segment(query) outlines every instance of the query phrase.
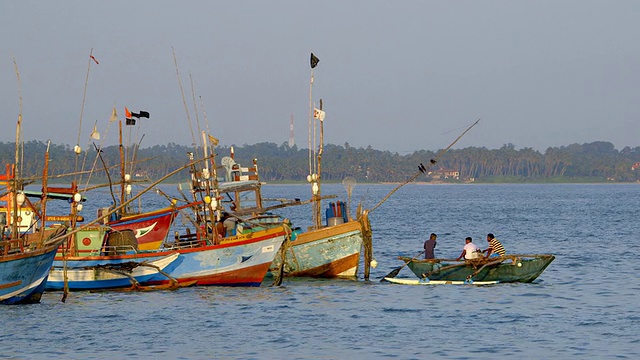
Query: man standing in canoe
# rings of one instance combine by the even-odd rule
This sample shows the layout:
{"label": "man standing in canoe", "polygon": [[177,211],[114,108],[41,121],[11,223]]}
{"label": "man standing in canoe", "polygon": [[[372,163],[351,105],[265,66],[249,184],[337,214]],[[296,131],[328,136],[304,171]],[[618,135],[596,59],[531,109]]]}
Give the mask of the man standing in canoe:
{"label": "man standing in canoe", "polygon": [[496,239],[493,233],[489,233],[488,235],[487,233],[487,240],[489,244],[489,247],[482,251],[488,253],[484,256],[487,258],[493,255],[494,256],[504,256],[506,255],[506,251],[503,246],[501,242]]}
{"label": "man standing in canoe", "polygon": [[434,254],[434,250],[436,246],[436,240],[437,236],[435,233],[431,233],[429,239],[425,241],[424,245],[425,259],[433,259],[435,258]]}

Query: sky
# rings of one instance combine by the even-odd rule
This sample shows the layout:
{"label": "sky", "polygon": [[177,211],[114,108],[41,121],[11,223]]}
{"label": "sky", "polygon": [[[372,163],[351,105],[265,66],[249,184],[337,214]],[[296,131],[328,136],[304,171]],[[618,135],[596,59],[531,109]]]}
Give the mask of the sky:
{"label": "sky", "polygon": [[[546,148],[598,141],[610,141],[618,148],[640,146],[640,1],[335,1],[266,1],[248,0],[226,1],[0,1],[0,116],[4,130],[0,132],[0,141],[13,142],[22,98],[23,139],[87,146],[94,123],[101,134],[101,145],[118,144],[117,123],[108,123],[114,105],[121,120],[125,109],[149,111],[150,117],[123,129],[124,142],[141,142],[142,147],[172,143],[190,145],[199,141],[199,130],[206,129],[224,145],[289,142],[291,117],[295,124],[295,143],[301,148],[309,148],[310,95],[312,105],[323,99],[325,143],[377,149],[405,154],[418,150],[442,150],[476,119],[481,122],[462,138],[454,147],[482,146],[492,149],[508,144],[544,152]],[[310,52],[319,58],[310,92]],[[19,83],[13,63],[18,64]],[[90,62],[91,53],[99,63]]]}

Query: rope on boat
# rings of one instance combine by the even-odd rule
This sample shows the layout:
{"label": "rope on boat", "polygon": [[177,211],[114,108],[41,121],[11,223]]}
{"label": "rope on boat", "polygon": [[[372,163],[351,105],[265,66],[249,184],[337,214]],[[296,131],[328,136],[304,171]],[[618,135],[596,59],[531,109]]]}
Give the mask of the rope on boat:
{"label": "rope on boat", "polygon": [[279,252],[279,256],[281,257],[281,261],[280,266],[275,276],[274,281],[271,286],[281,286],[284,276],[284,269],[286,261],[286,251],[290,248],[291,244],[291,239],[292,231],[290,227],[286,222],[282,222],[282,225],[285,230],[286,234],[285,240],[281,246]]}

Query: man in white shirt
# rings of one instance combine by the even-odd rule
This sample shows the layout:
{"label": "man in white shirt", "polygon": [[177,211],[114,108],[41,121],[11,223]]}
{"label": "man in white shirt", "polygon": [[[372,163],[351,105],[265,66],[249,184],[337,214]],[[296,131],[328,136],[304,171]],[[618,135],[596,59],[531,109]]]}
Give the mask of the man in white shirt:
{"label": "man in white shirt", "polygon": [[478,257],[480,257],[482,252],[480,248],[473,243],[471,237],[467,237],[465,240],[465,245],[460,256],[455,260],[460,260],[464,258],[465,260],[474,259]]}

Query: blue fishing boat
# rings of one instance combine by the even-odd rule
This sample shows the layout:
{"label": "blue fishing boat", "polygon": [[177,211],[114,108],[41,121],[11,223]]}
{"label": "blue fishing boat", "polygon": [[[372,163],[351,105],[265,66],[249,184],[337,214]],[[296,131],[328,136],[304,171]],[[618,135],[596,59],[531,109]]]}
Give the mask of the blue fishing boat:
{"label": "blue fishing boat", "polygon": [[[163,288],[180,287],[184,284],[194,285],[245,286],[259,286],[264,278],[287,235],[285,227],[281,226],[223,238],[215,243],[210,239],[197,237],[200,232],[194,234],[178,236],[173,243],[167,244],[158,250],[148,251],[138,251],[135,247],[135,237],[131,231],[127,242],[111,242],[113,236],[106,235],[104,244],[97,250],[84,249],[85,255],[66,249],[58,254],[51,269],[51,279],[47,284],[47,290],[67,290],[93,290],[126,287],[136,288],[163,285]],[[91,228],[85,228],[82,236],[86,237]],[[72,246],[76,241],[70,241]],[[114,232],[110,234],[121,234]]]}
{"label": "blue fishing boat", "polygon": [[2,189],[0,197],[0,304],[12,304],[35,303],[40,301],[56,251],[64,240],[59,236],[67,230],[63,226],[47,229],[37,227],[37,218],[38,214],[32,206],[28,203],[21,184],[15,173],[15,165],[7,165],[5,174],[0,175],[0,188]]}
{"label": "blue fishing boat", "polygon": [[25,239],[7,240],[0,241],[0,304],[13,304],[36,303],[40,301],[56,251],[63,240],[55,240],[46,242],[32,249],[19,246],[21,242],[25,242]]}

